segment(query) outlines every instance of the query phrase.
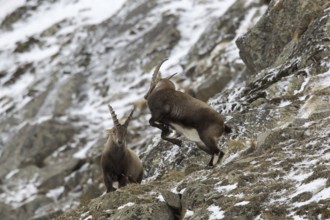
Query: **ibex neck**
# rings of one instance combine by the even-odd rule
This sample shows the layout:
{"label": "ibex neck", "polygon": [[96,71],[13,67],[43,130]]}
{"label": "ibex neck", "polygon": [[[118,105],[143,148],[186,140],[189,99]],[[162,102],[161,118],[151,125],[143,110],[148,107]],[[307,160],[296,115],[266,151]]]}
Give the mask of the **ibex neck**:
{"label": "ibex neck", "polygon": [[105,146],[105,150],[110,152],[113,153],[119,153],[123,152],[123,153],[125,152],[127,148],[126,149],[126,144],[121,144],[121,145],[115,142],[111,139],[109,138],[107,141],[107,142]]}

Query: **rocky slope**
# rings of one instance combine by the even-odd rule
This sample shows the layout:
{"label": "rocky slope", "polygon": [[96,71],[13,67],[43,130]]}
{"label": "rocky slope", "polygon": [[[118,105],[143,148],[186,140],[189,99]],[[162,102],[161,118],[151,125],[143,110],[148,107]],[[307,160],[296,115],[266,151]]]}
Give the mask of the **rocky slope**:
{"label": "rocky slope", "polygon": [[[16,0],[0,9],[0,132],[0,219],[171,219],[330,219],[330,4],[325,0],[273,0],[269,2],[260,0],[156,1],[119,1],[114,5],[105,0],[99,0],[91,4],[83,0],[78,1],[60,0],[50,2],[33,0],[25,2]],[[159,131],[148,126],[149,112],[143,98],[148,88],[153,68],[166,56],[170,59],[162,68],[163,75],[180,72],[174,79],[178,88],[206,101],[224,116],[227,122],[233,129],[232,133],[222,138],[220,146],[226,154],[222,163],[212,169],[205,168],[209,157],[189,141],[179,148],[161,140]],[[106,135],[105,129],[112,126],[107,107],[108,102],[112,104],[118,115],[124,117],[134,104],[138,108],[129,128],[129,146],[139,154],[145,166],[145,176],[141,185],[132,184],[117,191],[101,196],[105,190],[100,172],[99,161]]]}

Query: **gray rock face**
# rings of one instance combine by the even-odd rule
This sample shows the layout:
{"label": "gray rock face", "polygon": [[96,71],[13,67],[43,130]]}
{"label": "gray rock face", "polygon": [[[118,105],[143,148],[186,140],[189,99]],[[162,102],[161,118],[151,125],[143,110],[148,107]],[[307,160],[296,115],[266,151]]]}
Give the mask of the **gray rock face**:
{"label": "gray rock face", "polygon": [[[322,17],[323,10],[327,3],[323,1],[281,1],[272,1],[266,13],[249,32],[237,40],[237,45],[240,50],[240,55],[242,59],[246,64],[249,71],[255,74],[265,68],[269,67],[275,63],[281,53],[285,51],[285,47],[296,44],[301,36],[308,30],[310,25],[318,18]],[[281,63],[285,62],[284,59]]]}
{"label": "gray rock face", "polygon": [[10,170],[32,164],[42,167],[45,158],[71,139],[74,133],[74,128],[70,124],[66,122],[62,122],[55,120],[48,120],[39,124],[33,125],[27,124],[22,127],[15,136],[20,138],[14,138],[5,145],[4,148],[0,163],[2,168],[1,167],[0,176],[2,177],[7,174]]}
{"label": "gray rock face", "polygon": [[[330,49],[330,5],[326,1],[298,0],[249,1],[235,0],[185,1],[127,0],[118,11],[111,16],[95,23],[87,16],[97,5],[77,9],[77,14],[50,24],[39,32],[35,32],[7,47],[0,42],[0,58],[7,62],[0,62],[0,214],[0,219],[54,219],[207,219],[330,219],[330,213]],[[179,89],[190,92],[200,99],[205,100],[222,115],[233,132],[220,138],[219,147],[226,153],[223,161],[214,168],[205,167],[210,156],[197,148],[196,144],[185,140],[180,148],[160,139],[160,131],[149,126],[150,113],[143,99],[149,85],[153,68],[166,57],[170,58],[161,69],[164,76],[178,72],[174,79]],[[119,121],[131,110],[133,103],[137,107],[128,130],[128,146],[137,152],[143,162],[145,171],[142,184],[130,184],[114,192],[102,195],[105,190],[100,167],[100,157],[107,134],[106,129],[113,127],[107,107],[109,103],[116,107]],[[0,40],[7,40],[3,36],[43,12],[56,8],[61,1],[29,1],[1,19]],[[72,7],[81,4],[79,0],[72,3],[64,2]]]}
{"label": "gray rock face", "polygon": [[[261,6],[263,6],[263,2],[244,3],[241,1],[235,1],[222,16],[212,19],[209,24],[201,35],[197,42],[193,45],[183,63],[186,67],[185,75],[195,80],[189,88],[196,97],[197,98],[205,101],[224,90],[229,82],[234,79],[238,82],[242,71],[245,71],[245,66],[237,53],[237,48],[233,43],[240,33],[237,32],[239,28],[245,29],[244,22],[245,16],[249,15],[251,20],[252,20],[259,16],[263,9]],[[202,77],[202,80],[197,80],[195,79]]]}

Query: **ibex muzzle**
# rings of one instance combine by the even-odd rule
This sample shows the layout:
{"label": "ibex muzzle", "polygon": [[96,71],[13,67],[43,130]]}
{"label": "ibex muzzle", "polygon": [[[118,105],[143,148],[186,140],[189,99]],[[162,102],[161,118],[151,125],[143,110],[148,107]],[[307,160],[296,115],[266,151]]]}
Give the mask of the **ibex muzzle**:
{"label": "ibex muzzle", "polygon": [[182,142],[177,139],[168,137],[170,127],[183,135],[188,139],[197,143],[198,147],[212,156],[208,165],[213,166],[220,162],[225,153],[218,149],[218,141],[221,135],[225,132],[230,132],[231,129],[225,125],[221,115],[207,104],[189,95],[176,90],[174,84],[170,79],[173,75],[167,78],[161,78],[161,75],[159,71],[164,59],[155,69],[149,90],[145,96],[152,116],[149,121],[150,125],[158,128],[162,130],[161,138],[181,147]]}
{"label": "ibex muzzle", "polygon": [[114,111],[112,107],[108,105],[109,110],[113,119],[114,127],[109,130],[109,136],[107,141],[104,147],[103,153],[101,159],[101,164],[103,173],[103,177],[107,192],[113,191],[117,190],[116,189],[113,184],[118,183],[118,187],[122,187],[130,183],[141,183],[143,176],[143,166],[141,161],[139,158],[131,149],[127,148],[127,128],[130,121],[134,112],[134,108],[131,112],[124,124],[120,124]]}

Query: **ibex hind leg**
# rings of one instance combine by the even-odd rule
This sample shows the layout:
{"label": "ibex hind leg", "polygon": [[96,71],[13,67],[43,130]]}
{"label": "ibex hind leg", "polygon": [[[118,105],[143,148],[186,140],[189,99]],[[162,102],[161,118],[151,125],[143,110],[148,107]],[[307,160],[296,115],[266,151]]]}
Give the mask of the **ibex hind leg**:
{"label": "ibex hind leg", "polygon": [[221,161],[222,161],[224,155],[225,154],[221,151],[220,150],[218,154],[213,154],[210,161],[209,160],[208,166],[211,166],[212,167],[219,163]]}
{"label": "ibex hind leg", "polygon": [[201,132],[200,133],[200,137],[203,142],[208,150],[207,154],[208,153],[212,155],[211,159],[208,164],[210,166],[214,166],[219,163],[222,159],[224,155],[224,153],[220,150],[218,149],[217,144],[218,136],[220,136],[219,134],[215,134],[214,132],[215,130],[211,128],[208,129],[204,130]]}
{"label": "ibex hind leg", "polygon": [[139,175],[138,180],[137,178],[137,183],[141,183],[143,178],[143,173],[144,175],[143,170]]}

